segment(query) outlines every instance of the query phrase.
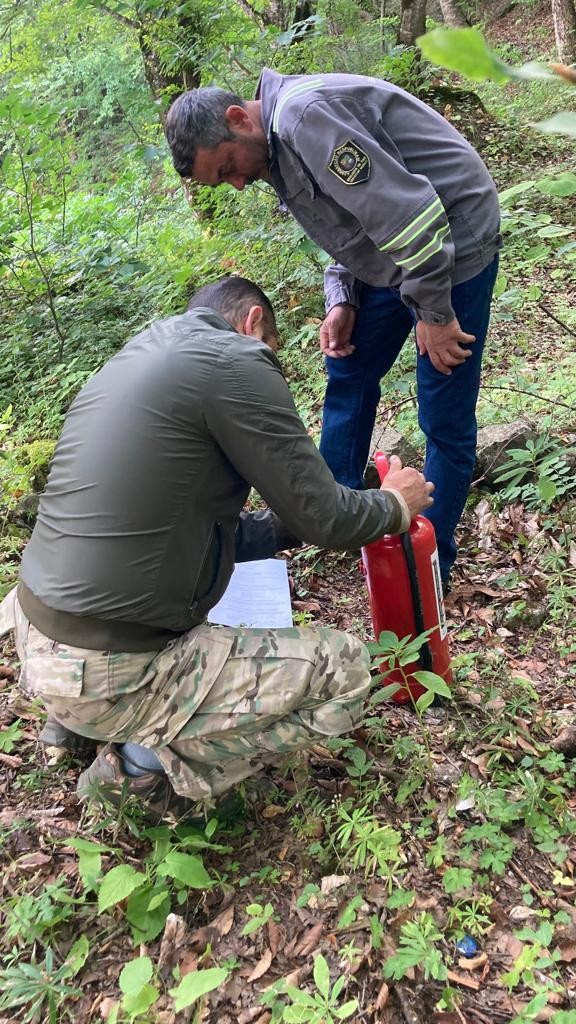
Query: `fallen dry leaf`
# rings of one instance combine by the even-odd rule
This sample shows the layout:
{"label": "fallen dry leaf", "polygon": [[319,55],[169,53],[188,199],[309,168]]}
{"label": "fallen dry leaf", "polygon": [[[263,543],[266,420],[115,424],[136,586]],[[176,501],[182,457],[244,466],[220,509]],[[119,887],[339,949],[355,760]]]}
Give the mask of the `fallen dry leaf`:
{"label": "fallen dry leaf", "polygon": [[329,875],[322,878],[320,886],[321,892],[325,895],[346,884],[350,881],[350,876],[346,875]]}
{"label": "fallen dry leaf", "polygon": [[0,678],[10,680],[14,680],[16,677],[16,670],[12,667],[8,665],[4,664],[0,664]]}
{"label": "fallen dry leaf", "polygon": [[300,942],[293,951],[293,955],[298,957],[309,956],[317,947],[324,930],[324,922],[318,922],[306,932]]}
{"label": "fallen dry leaf", "polygon": [[488,960],[487,954],[485,952],[474,958],[465,958],[463,957],[458,959],[458,964],[460,968],[469,971],[473,971],[478,969],[486,964]]}
{"label": "fallen dry leaf", "polygon": [[16,768],[21,766],[23,762],[21,757],[17,755],[10,755],[2,752],[0,755],[0,763],[4,764],[8,767],[12,768]]}
{"label": "fallen dry leaf", "polygon": [[260,960],[246,979],[248,983],[256,981],[266,973],[270,967],[273,959],[272,953],[270,949],[266,949]]}
{"label": "fallen dry leaf", "polygon": [[374,1005],[376,1010],[380,1010],[384,1008],[388,1002],[389,996],[389,987],[387,983],[383,982],[380,988]]}
{"label": "fallen dry leaf", "polygon": [[280,948],[282,940],[282,934],[278,925],[272,920],[267,921],[267,932],[269,944],[273,957],[276,956]]}
{"label": "fallen dry leaf", "polygon": [[231,904],[206,925],[192,932],[188,941],[190,946],[201,953],[209,945],[215,945],[221,938],[229,933],[232,927],[234,919],[234,906]]}
{"label": "fallen dry leaf", "polygon": [[447,974],[447,978],[454,983],[473,990],[478,991],[481,986],[479,982],[464,975],[461,975],[453,971],[448,970]]}
{"label": "fallen dry leaf", "polygon": [[274,804],[269,804],[260,812],[262,817],[266,819],[271,819],[279,815],[283,815],[287,813],[287,807]]}
{"label": "fallen dry leaf", "polygon": [[36,851],[31,853],[26,854],[16,862],[16,867],[20,870],[24,871],[33,869],[44,866],[52,861],[52,855],[40,851]]}

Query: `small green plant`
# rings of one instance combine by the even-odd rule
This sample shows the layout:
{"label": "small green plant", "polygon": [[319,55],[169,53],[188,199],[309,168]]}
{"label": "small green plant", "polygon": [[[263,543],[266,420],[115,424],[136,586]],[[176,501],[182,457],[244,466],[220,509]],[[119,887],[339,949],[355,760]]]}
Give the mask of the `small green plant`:
{"label": "small green plant", "polygon": [[248,922],[244,925],[240,935],[250,935],[264,927],[269,920],[274,916],[274,908],[272,904],[267,902],[265,906],[255,903],[249,904],[246,908],[246,913],[249,918]]}
{"label": "small green plant", "polygon": [[23,733],[20,720],[15,720],[7,729],[0,731],[0,751],[7,753],[11,752],[21,738]]}
{"label": "small green plant", "polygon": [[283,1009],[281,1020],[287,1024],[336,1024],[351,1017],[358,1007],[356,998],[340,1004],[340,997],[348,980],[345,975],[339,976],[331,988],[330,972],[328,964],[324,956],[320,954],[315,957],[313,975],[317,991],[312,993],[288,985],[285,991],[292,1004]]}
{"label": "small green plant", "polygon": [[[456,938],[461,938],[465,933],[478,937],[483,936],[492,923],[489,913],[493,901],[491,897],[486,894],[480,894],[477,896],[459,900],[448,912],[448,925],[450,930],[454,932]],[[467,871],[469,869],[459,869]]]}
{"label": "small green plant", "polygon": [[506,502],[521,501],[530,509],[548,508],[554,500],[573,491],[575,486],[574,472],[569,459],[576,454],[576,449],[562,446],[549,436],[543,435],[528,440],[525,448],[508,449],[509,459],[502,465],[495,479],[497,483],[506,483],[502,496]]}
{"label": "small green plant", "polygon": [[53,950],[49,947],[46,949],[44,959],[40,962],[33,960],[29,962],[22,961],[16,951],[10,957],[7,966],[0,970],[0,1010],[17,1010],[19,1024],[36,1024],[40,1019],[48,1024],[57,1024],[59,1011],[68,998],[82,996],[81,990],[68,984],[84,965],[89,952],[89,942],[84,936],[75,943],[66,959],[59,967],[55,966]]}
{"label": "small green plant", "polygon": [[338,807],[337,818],[340,822],[336,827],[334,836],[336,844],[340,849],[346,859],[350,859],[354,868],[364,868],[366,875],[377,873],[388,881],[391,888],[395,875],[401,868],[403,860],[401,849],[402,835],[389,825],[382,825],[375,816],[373,811],[368,805],[352,806],[350,800]]}
{"label": "small green plant", "polygon": [[431,915],[423,911],[415,920],[409,921],[402,925],[398,950],[395,955],[386,960],[383,970],[385,977],[399,980],[404,977],[410,969],[417,967],[421,969],[425,980],[432,978],[439,981],[447,979],[447,969],[443,962],[441,953],[436,947],[435,943],[440,941],[443,937]]}

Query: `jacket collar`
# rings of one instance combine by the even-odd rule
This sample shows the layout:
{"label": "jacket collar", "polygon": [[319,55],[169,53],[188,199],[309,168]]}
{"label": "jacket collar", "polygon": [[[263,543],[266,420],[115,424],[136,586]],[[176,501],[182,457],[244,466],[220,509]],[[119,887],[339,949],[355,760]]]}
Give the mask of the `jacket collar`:
{"label": "jacket collar", "polygon": [[272,127],[274,112],[281,88],[285,83],[285,78],[273,69],[264,68],[260,76],[254,98],[261,102],[261,112],[263,128],[268,140],[270,170],[272,185],[281,199],[290,199],[304,189],[314,198],[314,186],[301,162],[286,143],[277,134]]}

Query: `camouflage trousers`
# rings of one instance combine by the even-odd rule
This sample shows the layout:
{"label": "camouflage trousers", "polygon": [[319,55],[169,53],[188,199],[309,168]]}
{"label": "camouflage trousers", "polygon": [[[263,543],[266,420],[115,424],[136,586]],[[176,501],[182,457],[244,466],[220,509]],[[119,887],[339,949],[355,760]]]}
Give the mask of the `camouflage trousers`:
{"label": "camouflage trousers", "polygon": [[48,639],[30,624],[15,600],[16,643],[22,667],[20,684],[27,693],[40,697],[50,715],[78,734],[104,741],[139,743],[154,750],[177,793],[195,800],[213,798],[287,753],[351,730],[359,723],[370,682],[368,652],[354,636],[328,628],[249,629],[199,625],[158,651],[118,654],[74,647]]}

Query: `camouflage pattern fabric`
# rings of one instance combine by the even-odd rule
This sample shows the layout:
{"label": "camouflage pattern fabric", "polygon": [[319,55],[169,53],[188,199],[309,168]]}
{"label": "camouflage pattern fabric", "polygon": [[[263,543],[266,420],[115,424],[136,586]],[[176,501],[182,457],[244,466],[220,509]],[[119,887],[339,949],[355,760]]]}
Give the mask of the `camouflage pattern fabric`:
{"label": "camouflage pattern fabric", "polygon": [[30,624],[15,601],[16,645],[22,665],[20,685],[29,694],[40,697],[50,714],[72,731],[88,737],[114,742],[132,741],[154,749],[176,792],[193,800],[211,799],[281,757],[283,753],[306,747],[323,737],[345,733],[357,726],[370,681],[368,652],[362,643],[350,635],[328,628],[248,629],[199,625],[158,651],[120,654],[78,648],[48,639]]}

